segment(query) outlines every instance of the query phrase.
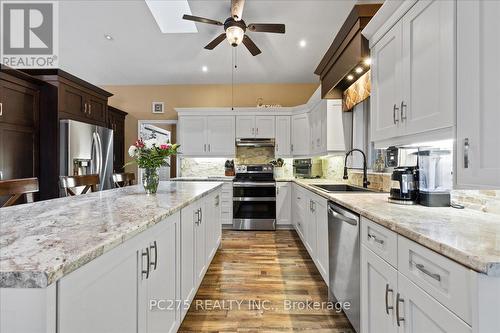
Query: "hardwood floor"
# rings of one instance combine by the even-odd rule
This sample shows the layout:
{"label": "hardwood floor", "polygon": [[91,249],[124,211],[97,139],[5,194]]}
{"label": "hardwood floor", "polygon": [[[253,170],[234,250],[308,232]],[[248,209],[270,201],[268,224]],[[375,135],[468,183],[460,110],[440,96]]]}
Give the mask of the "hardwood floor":
{"label": "hardwood floor", "polygon": [[[287,230],[279,230],[275,232],[251,231],[237,231],[223,230],[222,247],[215,256],[188,312],[178,332],[276,332],[280,331],[354,332],[343,312],[338,313],[331,309],[297,309],[308,301],[327,302],[327,287],[295,231]],[[292,302],[298,302],[295,309],[291,308]]]}

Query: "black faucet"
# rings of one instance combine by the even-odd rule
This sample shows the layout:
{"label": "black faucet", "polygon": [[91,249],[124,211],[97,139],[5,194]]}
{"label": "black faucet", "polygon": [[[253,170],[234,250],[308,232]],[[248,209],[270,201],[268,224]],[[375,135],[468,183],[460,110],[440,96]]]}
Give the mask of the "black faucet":
{"label": "black faucet", "polygon": [[357,151],[361,153],[363,157],[363,187],[366,188],[371,184],[368,180],[367,175],[367,161],[365,153],[362,150],[358,149],[353,149],[346,153],[345,160],[344,172],[343,179],[346,180],[348,179],[348,169],[360,169],[358,168],[348,168],[347,165],[347,157],[355,151]]}

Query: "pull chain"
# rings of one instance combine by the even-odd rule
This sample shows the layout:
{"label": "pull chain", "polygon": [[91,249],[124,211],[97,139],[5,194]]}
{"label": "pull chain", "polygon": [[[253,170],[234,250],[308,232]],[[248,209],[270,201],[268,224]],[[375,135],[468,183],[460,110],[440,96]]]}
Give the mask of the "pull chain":
{"label": "pull chain", "polygon": [[234,110],[234,77],[235,71],[237,68],[237,48],[233,48],[232,57],[232,73],[231,78],[232,80],[231,95],[232,103],[231,101],[232,107],[231,109]]}

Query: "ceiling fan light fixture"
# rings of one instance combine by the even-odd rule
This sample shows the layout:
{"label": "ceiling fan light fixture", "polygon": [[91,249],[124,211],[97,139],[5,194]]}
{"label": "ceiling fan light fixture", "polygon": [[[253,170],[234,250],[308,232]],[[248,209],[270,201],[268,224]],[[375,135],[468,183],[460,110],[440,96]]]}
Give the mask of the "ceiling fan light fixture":
{"label": "ceiling fan light fixture", "polygon": [[241,44],[243,40],[245,31],[240,27],[235,25],[236,26],[231,26],[226,29],[226,35],[227,39],[231,46],[235,47]]}

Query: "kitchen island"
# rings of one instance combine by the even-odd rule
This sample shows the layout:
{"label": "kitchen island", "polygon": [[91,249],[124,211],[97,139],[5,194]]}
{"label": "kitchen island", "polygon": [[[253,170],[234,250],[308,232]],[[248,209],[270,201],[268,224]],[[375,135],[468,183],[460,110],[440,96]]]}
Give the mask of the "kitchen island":
{"label": "kitchen island", "polygon": [[[146,195],[140,185],[0,209],[0,331],[5,332],[138,332],[152,331],[159,326],[175,331],[186,312],[186,304],[191,301],[220,243],[220,200],[221,182],[161,182],[157,195]],[[173,310],[149,309],[151,299],[179,303]]]}

